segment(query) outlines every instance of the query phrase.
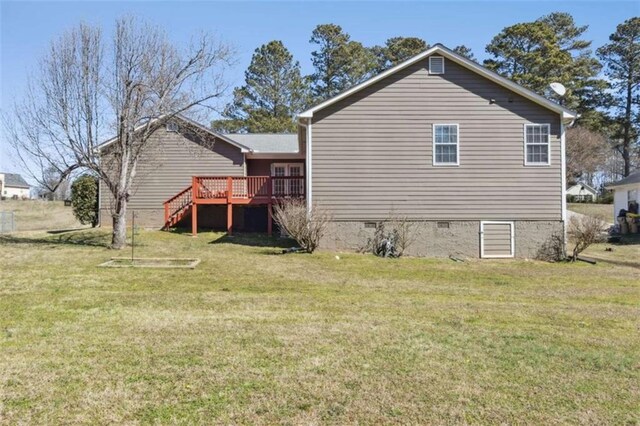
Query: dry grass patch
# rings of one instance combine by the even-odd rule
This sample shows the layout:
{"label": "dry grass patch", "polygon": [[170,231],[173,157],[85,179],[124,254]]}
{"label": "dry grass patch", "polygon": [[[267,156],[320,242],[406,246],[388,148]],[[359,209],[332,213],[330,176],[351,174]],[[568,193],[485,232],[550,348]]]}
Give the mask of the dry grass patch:
{"label": "dry grass patch", "polygon": [[71,206],[64,207],[64,201],[24,200],[2,200],[0,203],[0,211],[13,211],[15,216],[16,231],[52,230],[69,229],[85,228],[86,226],[80,224],[74,216]]}
{"label": "dry grass patch", "polygon": [[[613,222],[614,208],[613,204],[580,203],[568,203],[567,206],[568,210],[589,216],[596,217],[600,217],[604,218],[608,222]],[[614,213],[617,215],[617,212]]]}
{"label": "dry grass patch", "polygon": [[0,257],[5,261],[0,279],[0,394],[3,423],[241,423],[245,424],[392,423],[637,423],[640,399],[639,274],[635,268],[600,263],[596,265],[513,261],[473,261],[461,263],[429,259],[382,259],[369,255],[328,253],[276,255],[283,244],[276,239],[201,233],[198,238],[163,232],[140,232],[136,253],[145,257],[185,256],[203,259],[195,270],[113,269],[94,267],[115,254],[104,247],[109,235],[101,231],[85,231],[54,236],[39,235],[17,238],[0,238]]}

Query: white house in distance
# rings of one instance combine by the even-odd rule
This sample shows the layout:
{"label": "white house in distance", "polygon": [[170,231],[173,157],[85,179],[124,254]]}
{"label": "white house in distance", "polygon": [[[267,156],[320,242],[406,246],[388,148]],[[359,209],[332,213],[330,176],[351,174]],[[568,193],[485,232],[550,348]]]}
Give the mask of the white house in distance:
{"label": "white house in distance", "polygon": [[596,200],[598,196],[597,190],[582,182],[579,182],[569,187],[566,191],[567,196],[569,196],[573,199],[570,201],[587,202],[592,202]]}
{"label": "white house in distance", "polygon": [[640,170],[637,170],[628,176],[616,182],[606,185],[606,188],[614,191],[614,222],[621,208],[622,209],[628,210],[631,202],[640,203]]}
{"label": "white house in distance", "polygon": [[30,198],[30,186],[20,174],[8,173],[0,173],[0,194],[2,198],[10,199],[15,198],[21,199]]}

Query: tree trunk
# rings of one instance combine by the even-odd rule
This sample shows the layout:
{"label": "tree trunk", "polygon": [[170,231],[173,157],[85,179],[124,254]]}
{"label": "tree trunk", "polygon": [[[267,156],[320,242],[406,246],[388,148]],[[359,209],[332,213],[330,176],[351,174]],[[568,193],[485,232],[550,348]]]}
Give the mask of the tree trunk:
{"label": "tree trunk", "polygon": [[630,151],[631,143],[631,125],[632,103],[632,85],[630,79],[627,84],[627,86],[624,126],[623,145],[622,155],[624,163],[624,177],[629,176],[631,169]]}
{"label": "tree trunk", "polygon": [[115,210],[113,214],[113,224],[112,239],[111,248],[116,249],[123,249],[126,245],[126,221],[127,201],[123,198],[119,198],[116,202]]}

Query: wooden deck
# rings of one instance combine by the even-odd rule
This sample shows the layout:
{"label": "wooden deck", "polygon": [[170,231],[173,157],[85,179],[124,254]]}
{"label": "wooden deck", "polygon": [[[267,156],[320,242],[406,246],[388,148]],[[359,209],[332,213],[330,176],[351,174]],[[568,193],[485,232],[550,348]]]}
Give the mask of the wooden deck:
{"label": "wooden deck", "polygon": [[192,185],[164,202],[165,220],[164,229],[174,226],[188,214],[191,213],[192,225],[192,234],[197,236],[197,217],[198,205],[227,205],[227,232],[232,235],[233,229],[233,205],[267,205],[268,225],[268,233],[272,234],[272,204],[280,199],[305,197],[305,177],[292,176],[284,177],[258,176],[193,176]]}

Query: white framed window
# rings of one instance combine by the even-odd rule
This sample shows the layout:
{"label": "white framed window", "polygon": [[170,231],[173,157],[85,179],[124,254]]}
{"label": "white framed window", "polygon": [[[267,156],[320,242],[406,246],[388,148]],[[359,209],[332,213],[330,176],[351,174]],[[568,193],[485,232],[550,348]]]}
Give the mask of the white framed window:
{"label": "white framed window", "polygon": [[433,166],[459,166],[459,124],[433,124]]}
{"label": "white framed window", "polygon": [[432,56],[430,57],[429,58],[429,74],[444,74],[445,70],[444,57],[438,56]]}
{"label": "white framed window", "polygon": [[525,165],[550,165],[550,124],[524,124]]}

